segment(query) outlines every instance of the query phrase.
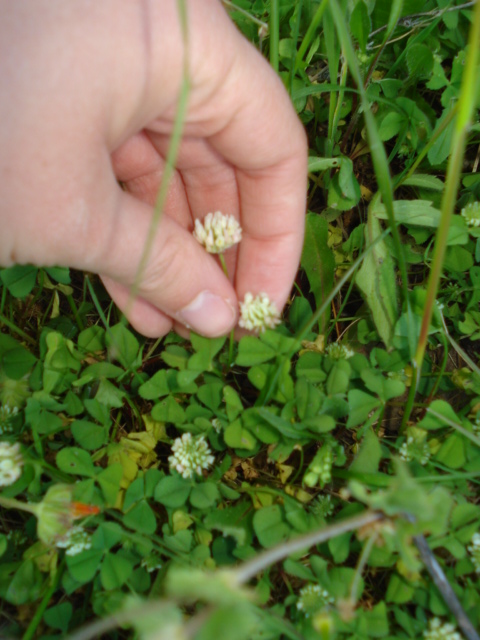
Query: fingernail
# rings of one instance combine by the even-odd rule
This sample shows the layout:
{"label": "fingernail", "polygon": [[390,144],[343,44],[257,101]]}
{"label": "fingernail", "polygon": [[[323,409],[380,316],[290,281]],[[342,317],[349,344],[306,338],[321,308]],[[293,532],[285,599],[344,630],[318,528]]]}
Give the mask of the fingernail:
{"label": "fingernail", "polygon": [[178,313],[178,319],[189,328],[200,334],[211,337],[218,336],[228,332],[232,327],[236,318],[236,312],[232,305],[226,300],[214,294],[207,290],[200,292],[193,301]]}

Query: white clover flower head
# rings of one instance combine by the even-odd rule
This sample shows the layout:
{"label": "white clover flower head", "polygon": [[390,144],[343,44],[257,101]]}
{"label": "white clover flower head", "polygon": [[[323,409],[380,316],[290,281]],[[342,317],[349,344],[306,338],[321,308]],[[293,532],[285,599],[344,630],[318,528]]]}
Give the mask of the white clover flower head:
{"label": "white clover flower head", "polygon": [[480,533],[475,533],[472,537],[471,544],[467,548],[469,553],[471,557],[471,560],[475,568],[476,573],[480,574]]}
{"label": "white clover flower head", "polygon": [[12,431],[12,426],[10,423],[11,419],[18,413],[18,407],[12,407],[11,408],[9,404],[5,404],[0,407],[0,434]]}
{"label": "white clover flower head", "polygon": [[356,354],[352,349],[345,345],[338,342],[334,342],[329,344],[326,348],[326,352],[331,358],[336,360],[347,359],[352,357]]}
{"label": "white clover flower head", "polygon": [[176,471],[186,479],[194,477],[195,474],[201,475],[203,469],[207,470],[213,463],[215,459],[204,436],[194,438],[191,433],[184,433],[181,437],[176,438],[172,447],[173,455],[168,458],[169,464],[171,469]]}
{"label": "white clover flower head", "polygon": [[439,618],[435,617],[430,620],[428,630],[424,631],[423,635],[426,640],[462,640],[462,639],[459,633],[455,631],[455,627],[449,623],[443,623]]}
{"label": "white clover flower head", "polygon": [[231,215],[222,214],[219,210],[214,213],[208,213],[204,219],[202,224],[198,218],[195,222],[195,228],[193,234],[196,240],[206,248],[207,252],[217,254],[225,251],[241,241],[242,237],[242,230],[238,221]]}
{"label": "white clover flower head", "polygon": [[269,296],[265,293],[260,293],[254,298],[252,293],[245,294],[244,301],[240,303],[240,312],[239,327],[258,333],[265,331],[266,328],[274,329],[280,322],[280,315],[274,303],[270,301]]}
{"label": "white clover flower head", "polygon": [[297,601],[297,609],[303,613],[307,617],[316,613],[328,605],[333,604],[334,600],[328,591],[317,584],[308,584],[299,591],[299,597]]}
{"label": "white clover flower head", "polygon": [[141,567],[145,568],[148,573],[151,573],[161,568],[162,568],[162,564],[161,559],[158,555],[154,554],[148,556],[143,559],[141,563]]}
{"label": "white clover flower head", "polygon": [[0,442],[0,486],[7,486],[13,484],[22,475],[23,458],[20,449],[20,445],[17,443],[12,444],[6,441]]}
{"label": "white clover flower head", "polygon": [[55,543],[58,548],[66,549],[66,555],[71,556],[75,556],[82,552],[91,548],[92,543],[90,534],[81,526],[74,526],[67,531],[63,536],[57,539]]}
{"label": "white clover flower head", "polygon": [[472,202],[465,206],[461,211],[461,216],[465,219],[467,226],[472,227],[476,227],[480,226],[480,201],[475,201],[477,202]]}

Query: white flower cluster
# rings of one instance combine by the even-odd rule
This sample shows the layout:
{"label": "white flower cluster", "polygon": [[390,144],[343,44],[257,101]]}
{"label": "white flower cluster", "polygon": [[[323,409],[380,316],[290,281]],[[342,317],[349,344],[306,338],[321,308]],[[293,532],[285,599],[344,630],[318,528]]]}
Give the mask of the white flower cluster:
{"label": "white flower cluster", "polygon": [[0,434],[12,431],[12,428],[10,424],[10,420],[18,413],[18,407],[14,406],[12,409],[9,404],[5,404],[0,407]]}
{"label": "white flower cluster", "polygon": [[7,486],[13,484],[22,474],[23,459],[20,449],[20,445],[17,443],[11,444],[5,441],[0,443],[0,486]]}
{"label": "white flower cluster", "polygon": [[475,533],[472,538],[471,543],[472,544],[468,546],[468,550],[471,556],[471,560],[474,565],[476,573],[480,573],[480,533]]}
{"label": "white flower cluster", "polygon": [[309,584],[302,588],[299,593],[299,597],[296,605],[298,610],[303,612],[306,618],[316,613],[329,604],[333,604],[334,600],[328,591],[317,584]]}
{"label": "white flower cluster", "polygon": [[211,452],[208,444],[203,435],[196,438],[193,437],[191,433],[184,433],[181,438],[176,438],[172,447],[173,455],[168,458],[170,469],[175,470],[185,478],[192,478],[195,474],[201,475],[203,469],[208,469],[215,459]]}
{"label": "white flower cluster", "polygon": [[467,226],[474,227],[480,226],[480,202],[476,201],[468,204],[461,210],[461,216],[465,219]]}
{"label": "white flower cluster", "polygon": [[211,420],[211,423],[214,430],[218,433],[220,433],[221,432],[223,427],[221,421],[217,418],[215,418]]}
{"label": "white flower cluster", "polygon": [[338,360],[344,359],[348,359],[354,356],[355,352],[350,348],[345,345],[338,342],[334,342],[329,344],[326,348],[325,352],[333,359]]}
{"label": "white flower cluster", "polygon": [[409,462],[415,459],[419,461],[422,466],[426,464],[429,460],[431,455],[431,451],[427,441],[427,432],[421,428],[412,427],[407,430],[407,439],[401,446],[399,452],[400,458],[406,462]]}
{"label": "white flower cluster", "polygon": [[83,526],[75,526],[67,531],[67,533],[57,540],[55,544],[59,548],[66,549],[66,555],[70,556],[74,556],[82,552],[82,551],[90,549],[92,544],[90,534],[84,530]]}
{"label": "white flower cluster", "polygon": [[217,254],[225,251],[241,241],[242,237],[242,230],[238,222],[233,216],[224,214],[217,210],[215,213],[209,213],[204,217],[203,225],[198,218],[195,222],[195,228],[193,234],[197,241],[204,246],[207,252]]}
{"label": "white flower cluster", "polygon": [[266,328],[274,329],[280,322],[280,316],[275,304],[271,302],[267,294],[261,293],[254,298],[250,292],[245,295],[244,301],[240,303],[240,315],[239,326],[246,329],[257,333],[265,331]]}
{"label": "white flower cluster", "polygon": [[425,640],[462,640],[462,639],[459,633],[455,631],[455,627],[451,623],[446,623],[442,624],[441,620],[435,616],[431,621],[430,619],[429,628],[423,633]]}

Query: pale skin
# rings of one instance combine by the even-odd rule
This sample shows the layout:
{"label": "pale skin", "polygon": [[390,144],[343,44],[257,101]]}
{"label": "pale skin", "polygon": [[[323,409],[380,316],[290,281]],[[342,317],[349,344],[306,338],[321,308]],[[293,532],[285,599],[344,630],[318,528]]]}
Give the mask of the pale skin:
{"label": "pale skin", "polygon": [[[184,134],[163,217],[133,305],[127,305],[147,236],[173,126],[182,77],[184,49],[176,0],[0,0],[0,159],[1,201],[0,266],[31,263],[41,266],[62,265],[99,274],[113,299],[138,331],[149,337],[160,337],[173,328],[184,335],[191,329],[210,337],[226,334],[238,321],[238,302],[248,292],[266,292],[280,310],[286,304],[297,269],[303,240],[307,162],[306,137],[280,80],[259,53],[238,32],[218,0],[186,0],[189,41],[188,62],[191,84]],[[217,210],[236,216],[244,229],[239,249],[226,254],[230,280],[226,278],[216,258],[206,253],[191,235],[195,219]]]}

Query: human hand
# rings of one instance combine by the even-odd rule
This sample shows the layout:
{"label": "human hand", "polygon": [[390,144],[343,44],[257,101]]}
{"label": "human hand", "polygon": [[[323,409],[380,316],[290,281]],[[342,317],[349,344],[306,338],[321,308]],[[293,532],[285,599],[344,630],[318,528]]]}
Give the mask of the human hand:
{"label": "human hand", "polygon": [[[188,30],[188,61],[191,84],[184,133],[163,216],[133,304],[126,309],[146,240],[175,117],[182,76],[184,47],[180,27],[177,0],[103,0],[98,4],[85,0],[15,0],[0,0],[2,15],[0,26],[0,173],[2,186],[0,264],[24,263],[67,266],[100,274],[111,296],[137,330],[150,337],[165,335],[172,327],[185,334],[185,326],[209,337],[224,334],[236,324],[238,303],[249,290],[254,294],[265,291],[281,310],[289,294],[298,265],[303,239],[307,150],[304,133],[281,82],[263,58],[236,30],[218,0],[187,0]],[[234,215],[242,223],[243,239],[238,249],[226,253],[230,283],[214,256],[207,254],[191,235],[195,219],[217,210]]]}

